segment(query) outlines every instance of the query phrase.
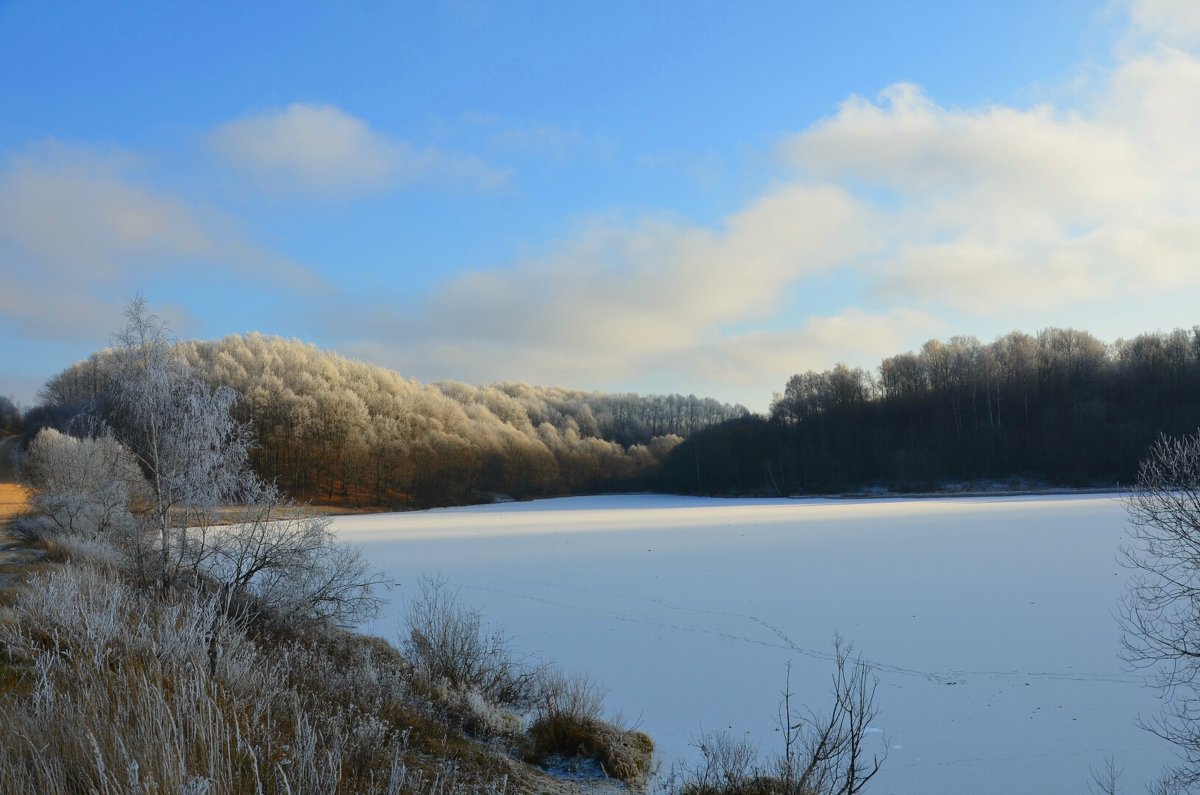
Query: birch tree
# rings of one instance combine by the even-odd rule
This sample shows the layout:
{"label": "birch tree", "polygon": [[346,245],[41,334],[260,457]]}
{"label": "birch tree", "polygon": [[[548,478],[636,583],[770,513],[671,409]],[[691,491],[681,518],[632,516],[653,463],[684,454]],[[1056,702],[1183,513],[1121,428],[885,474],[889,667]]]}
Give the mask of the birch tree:
{"label": "birch tree", "polygon": [[[249,452],[254,440],[249,425],[237,421],[231,413],[239,394],[229,387],[211,387],[186,367],[168,338],[165,323],[150,312],[140,295],[132,300],[125,314],[127,325],[116,337],[113,366],[108,384],[112,420],[146,476],[150,498],[149,520],[159,536],[162,587],[166,589],[185,570],[197,581],[208,581],[219,587],[229,609],[246,596],[279,617],[328,619],[342,624],[369,616],[379,606],[372,589],[384,581],[369,569],[356,549],[336,544],[327,519],[305,516],[270,483],[263,481],[250,467]],[[232,524],[212,524],[214,508],[240,503],[241,513]]]}
{"label": "birch tree", "polygon": [[165,322],[150,312],[142,295],[137,295],[125,311],[126,327],[115,336],[114,360],[109,382],[113,419],[122,443],[134,453],[146,474],[151,497],[150,519],[160,538],[161,577],[164,588],[169,586],[173,572],[181,563],[177,555],[187,548],[187,528],[204,513],[223,503],[239,500],[255,479],[247,459],[252,436],[247,426],[237,422],[230,413],[238,394],[227,387],[211,388],[189,373],[169,343]]}

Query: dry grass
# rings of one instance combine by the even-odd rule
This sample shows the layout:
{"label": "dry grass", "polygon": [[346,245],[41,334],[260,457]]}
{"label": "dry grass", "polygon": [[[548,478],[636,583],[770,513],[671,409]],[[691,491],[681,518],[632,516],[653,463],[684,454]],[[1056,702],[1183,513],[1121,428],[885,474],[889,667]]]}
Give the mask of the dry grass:
{"label": "dry grass", "polygon": [[223,617],[216,604],[191,593],[164,600],[133,588],[94,567],[67,563],[31,577],[0,616],[0,779],[13,792],[178,793],[256,792],[397,793],[414,791],[491,792],[518,791],[520,775],[491,749],[451,733],[408,689],[403,659],[385,644],[338,633],[252,637],[246,627]]}
{"label": "dry grass", "polygon": [[599,685],[586,676],[568,677],[556,672],[549,672],[542,677],[542,686],[535,709],[535,718],[529,729],[530,744],[525,754],[529,760],[540,764],[559,758],[588,759],[598,763],[604,774],[637,787],[645,786],[652,769],[654,745],[650,737],[642,732],[625,728],[619,722],[602,719],[604,693]]}
{"label": "dry grass", "polygon": [[637,786],[643,786],[651,771],[654,746],[650,737],[643,732],[625,729],[613,723],[596,719],[581,719],[564,714],[538,718],[529,729],[533,744],[528,757],[536,763],[543,763],[556,757],[589,759],[597,761],[606,775]]}
{"label": "dry grass", "polygon": [[[484,741],[468,732],[443,697],[430,698],[423,679],[396,648],[382,640],[309,624],[303,629],[229,619],[216,602],[191,589],[166,595],[133,587],[92,548],[65,545],[54,556],[64,562],[26,567],[19,583],[0,592],[0,779],[6,792],[72,793],[211,794],[227,792],[416,793],[577,793],[579,788],[517,761],[507,749],[522,743],[520,723],[505,726],[506,740]],[[485,712],[497,708],[475,694],[463,696],[472,711]]]}

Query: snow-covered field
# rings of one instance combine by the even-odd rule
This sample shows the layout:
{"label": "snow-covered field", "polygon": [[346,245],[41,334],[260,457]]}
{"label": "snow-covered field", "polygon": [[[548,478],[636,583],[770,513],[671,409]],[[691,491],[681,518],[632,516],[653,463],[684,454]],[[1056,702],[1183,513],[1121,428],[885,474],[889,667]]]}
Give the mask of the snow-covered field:
{"label": "snow-covered field", "polygon": [[1119,633],[1113,615],[1127,575],[1114,558],[1127,533],[1120,502],[1104,495],[916,500],[726,500],[642,495],[567,499],[399,514],[337,518],[334,527],[343,539],[363,546],[372,562],[400,581],[383,616],[366,629],[395,640],[401,613],[422,574],[441,572],[496,624],[506,627],[518,648],[557,662],[563,669],[589,672],[609,688],[608,704],[655,737],[664,765],[699,757],[689,742],[703,729],[725,729],[775,751],[778,704],[789,660],[794,697],[821,710],[826,704],[833,636],[838,632],[873,662],[879,678],[877,727],[890,745],[890,757],[869,791],[880,793],[1082,793],[1110,756],[1123,768],[1122,790],[1139,791],[1172,756],[1169,747],[1136,726],[1136,717],[1158,714],[1156,695],[1118,661]]}

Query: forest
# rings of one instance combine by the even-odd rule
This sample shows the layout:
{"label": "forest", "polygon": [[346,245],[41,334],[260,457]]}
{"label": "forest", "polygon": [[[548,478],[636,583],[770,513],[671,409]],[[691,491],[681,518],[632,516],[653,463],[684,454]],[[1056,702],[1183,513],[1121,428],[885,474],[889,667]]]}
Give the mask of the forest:
{"label": "forest", "polygon": [[[887,357],[874,371],[838,364],[828,371],[793,374],[763,416],[710,398],[676,395],[611,394],[511,383],[476,386],[455,382],[424,383],[299,342],[256,334],[175,344],[186,363],[210,384],[231,387],[242,396],[234,408],[238,421],[250,423],[258,443],[251,456],[256,470],[295,497],[324,503],[368,507],[423,507],[569,494],[640,490],[686,493],[783,495],[871,490],[924,491],[983,483],[987,488],[1102,487],[1133,480],[1138,459],[1160,434],[1186,434],[1200,426],[1200,326],[1192,329],[1147,333],[1109,345],[1084,330],[1049,328],[1032,335],[1015,331],[986,344],[966,335],[926,342],[919,350]],[[46,425],[68,430],[72,417],[89,412],[105,415],[108,352],[102,350],[47,381],[39,405],[23,416],[27,435]]]}
{"label": "forest", "polygon": [[[242,396],[234,408],[235,418],[249,424],[258,442],[250,457],[257,472],[297,498],[353,506],[424,507],[478,502],[501,496],[519,499],[550,495],[651,488],[670,450],[693,432],[747,414],[747,409],[693,396],[608,394],[506,383],[480,387],[450,381],[425,385],[392,371],[353,360],[292,340],[252,334],[228,337],[216,342],[180,342],[175,346],[187,364],[207,383],[234,388]],[[41,391],[41,404],[25,416],[28,435],[47,425],[65,430],[74,416],[107,412],[107,375],[112,352],[101,351],[50,379]]]}
{"label": "forest", "polygon": [[919,350],[885,358],[874,372],[839,364],[829,371],[794,374],[772,401],[769,416],[743,416],[695,434],[674,449],[662,475],[662,488],[675,491],[716,494],[791,494],[873,490],[943,490],[981,482],[988,487],[1105,486],[1133,481],[1139,459],[1160,434],[1192,434],[1200,424],[1200,327],[1140,335],[1108,345],[1085,331],[1052,327],[1033,335],[1014,331],[984,345],[972,336],[929,341]]}

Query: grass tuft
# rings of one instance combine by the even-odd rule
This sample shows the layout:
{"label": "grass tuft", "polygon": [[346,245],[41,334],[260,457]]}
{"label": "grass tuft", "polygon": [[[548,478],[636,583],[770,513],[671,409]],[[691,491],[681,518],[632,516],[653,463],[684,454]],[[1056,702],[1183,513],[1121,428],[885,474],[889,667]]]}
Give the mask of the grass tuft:
{"label": "grass tuft", "polygon": [[567,677],[555,671],[543,675],[534,719],[528,731],[530,742],[525,758],[537,764],[544,764],[555,758],[586,759],[597,762],[606,775],[639,786],[646,783],[652,768],[654,746],[650,737],[643,732],[624,728],[617,722],[603,719],[603,690],[587,676]]}

